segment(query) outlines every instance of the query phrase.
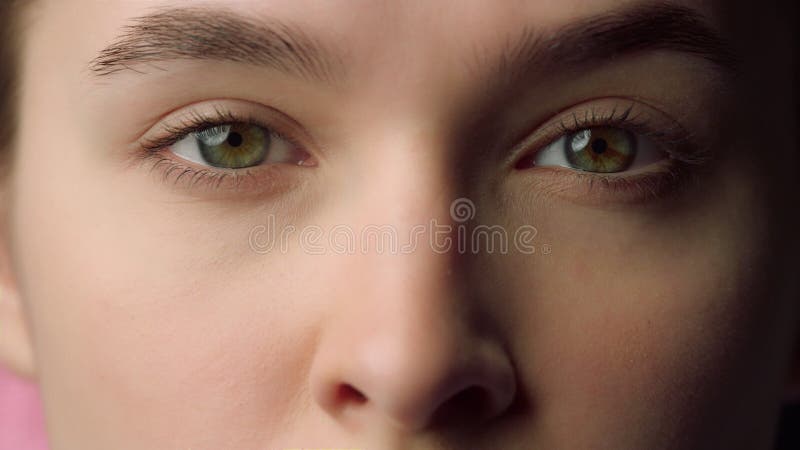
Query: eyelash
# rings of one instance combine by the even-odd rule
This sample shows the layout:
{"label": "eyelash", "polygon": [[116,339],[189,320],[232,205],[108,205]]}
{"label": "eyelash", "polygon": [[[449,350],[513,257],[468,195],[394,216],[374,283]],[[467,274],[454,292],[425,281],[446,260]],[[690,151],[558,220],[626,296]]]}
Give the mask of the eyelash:
{"label": "eyelash", "polygon": [[[545,144],[532,146],[541,149],[563,136],[591,127],[617,127],[653,139],[666,154],[663,170],[634,175],[614,175],[594,173],[554,167],[538,167],[538,172],[552,174],[555,182],[536,187],[537,191],[562,194],[566,191],[575,191],[577,186],[585,190],[577,195],[585,202],[610,198],[615,201],[630,202],[657,199],[679,191],[698,179],[699,171],[711,158],[711,153],[699,145],[694,145],[690,134],[675,121],[665,127],[657,127],[643,114],[632,114],[634,108],[632,104],[623,109],[616,105],[608,112],[592,106],[580,113],[565,114],[553,125],[548,126],[537,141]],[[278,171],[279,164],[267,164],[253,168],[229,170],[193,167],[163,154],[166,149],[195,132],[223,124],[243,123],[261,127],[299,149],[305,148],[296,140],[249,114],[239,115],[217,104],[212,114],[191,111],[176,124],[163,125],[161,136],[144,139],[140,144],[142,159],[152,162],[151,171],[160,170],[165,181],[176,185],[184,179],[191,188],[206,185],[218,190],[225,182],[229,189],[238,190],[266,184],[262,181],[265,177],[268,185],[280,182],[277,176],[255,176],[255,171]],[[534,158],[537,152],[526,151],[526,155],[514,165],[519,169]]]}
{"label": "eyelash", "polygon": [[[556,123],[547,127],[544,132],[544,137],[537,139],[541,144],[532,145],[537,151],[526,150],[525,156],[515,163],[515,168],[521,170],[536,168],[542,174],[552,175],[555,182],[549,182],[545,185],[537,185],[536,191],[559,195],[572,190],[570,197],[584,203],[603,202],[607,200],[628,203],[659,199],[681,191],[699,180],[701,169],[713,158],[709,149],[694,142],[693,136],[678,123],[673,121],[667,126],[654,124],[644,113],[632,114],[636,106],[632,103],[623,109],[616,105],[609,111],[590,106],[581,113],[566,114]],[[660,171],[651,171],[630,175],[619,175],[587,172],[559,167],[537,167],[531,164],[539,149],[543,149],[563,136],[591,127],[616,127],[652,139],[666,155],[664,162],[653,164],[662,166]]]}
{"label": "eyelash", "polygon": [[[254,171],[277,170],[277,164],[266,164],[243,169],[201,168],[194,167],[173,157],[163,155],[164,151],[193,133],[217,126],[229,124],[246,124],[261,127],[269,131],[273,136],[284,140],[297,148],[304,148],[296,139],[277,130],[273,125],[269,125],[249,114],[239,115],[219,105],[215,105],[213,113],[190,112],[179,120],[177,124],[164,124],[159,136],[144,139],[139,143],[141,159],[152,162],[151,171],[161,170],[164,181],[176,185],[183,180],[187,180],[189,187],[208,186],[218,190],[225,181],[231,190],[240,190],[247,186],[256,186],[263,177],[256,178]],[[275,183],[274,177],[265,177],[271,179],[267,182]]]}

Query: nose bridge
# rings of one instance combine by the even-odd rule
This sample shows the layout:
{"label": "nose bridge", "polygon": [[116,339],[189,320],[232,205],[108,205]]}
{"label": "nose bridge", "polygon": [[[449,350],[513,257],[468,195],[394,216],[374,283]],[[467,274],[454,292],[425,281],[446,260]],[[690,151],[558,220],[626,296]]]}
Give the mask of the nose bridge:
{"label": "nose bridge", "polygon": [[[460,256],[454,252],[455,223],[450,213],[451,199],[455,196],[456,186],[447,168],[447,157],[435,130],[410,126],[385,132],[368,164],[372,169],[364,181],[370,186],[358,200],[356,222],[357,257],[344,264],[357,266],[359,273],[366,275],[359,295],[381,300],[381,312],[403,313],[405,317],[415,317],[413,323],[420,324],[436,319],[442,312],[438,310],[451,308],[460,295],[456,291],[463,287],[457,268]],[[406,320],[396,320],[395,323],[404,324]]]}
{"label": "nose bridge", "polygon": [[434,125],[386,118],[386,126],[376,127],[377,138],[364,140],[359,167],[359,176],[350,189],[358,194],[350,196],[346,222],[355,225],[353,232],[359,253],[368,257],[392,254],[406,257],[396,259],[376,258],[377,270],[382,263],[392,266],[392,275],[399,276],[406,270],[420,272],[428,264],[449,269],[455,255],[446,255],[449,246],[433,245],[432,240],[434,232],[443,242],[455,226],[449,209],[459,187],[457,176],[453,173],[442,131]]}
{"label": "nose bridge", "polygon": [[311,372],[312,391],[318,404],[333,417],[363,424],[380,419],[406,429],[424,428],[449,400],[467,391],[476,391],[485,404],[481,416],[497,414],[509,404],[515,390],[511,365],[499,343],[472,328],[472,310],[454,247],[443,249],[431,245],[432,226],[454,229],[450,211],[450,200],[454,193],[443,158],[435,156],[447,153],[429,146],[435,140],[422,138],[424,132],[411,139],[394,136],[369,165],[378,168],[365,181],[376,187],[359,197],[355,222],[359,239],[369,239],[370,233],[358,233],[369,227],[388,225],[388,233],[395,233],[399,244],[396,251],[386,251],[386,247],[359,246],[357,253],[339,256],[340,278],[349,280],[349,289],[336,291],[334,298],[327,299],[329,309]]}

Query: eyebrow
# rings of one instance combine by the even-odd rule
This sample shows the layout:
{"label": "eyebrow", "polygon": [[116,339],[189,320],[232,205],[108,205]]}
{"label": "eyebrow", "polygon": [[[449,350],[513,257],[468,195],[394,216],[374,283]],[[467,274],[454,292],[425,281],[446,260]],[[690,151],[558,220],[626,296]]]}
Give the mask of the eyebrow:
{"label": "eyebrow", "polygon": [[[160,8],[151,13],[135,18],[123,28],[122,34],[89,63],[89,69],[96,77],[105,77],[128,70],[144,74],[143,65],[158,68],[157,63],[179,59],[229,61],[267,67],[292,76],[318,82],[331,83],[342,79],[346,69],[342,57],[296,28],[273,19],[254,19],[224,8],[198,7]],[[669,50],[701,57],[726,70],[735,70],[738,62],[729,44],[708,25],[701,14],[687,7],[665,3],[649,3],[618,11],[600,14],[569,24],[549,33],[542,33],[535,26],[526,27],[514,40],[510,39],[499,53],[495,50],[480,52],[476,47],[477,71],[495,81],[512,84],[533,72],[606,61],[621,55],[646,50]]]}
{"label": "eyebrow", "polygon": [[604,13],[569,24],[549,33],[542,33],[531,27],[527,27],[514,40],[508,40],[499,57],[480,58],[497,51],[482,53],[476,49],[479,70],[494,80],[512,84],[529,75],[556,68],[583,67],[588,64],[607,62],[622,55],[646,51],[665,50],[692,55],[706,60],[727,72],[736,72],[739,64],[730,44],[708,24],[703,15],[690,8],[663,2],[638,5],[609,13]]}
{"label": "eyebrow", "polygon": [[105,77],[128,70],[144,74],[143,65],[159,68],[155,63],[173,60],[211,60],[237,62],[267,67],[292,76],[309,80],[330,83],[341,76],[343,62],[319,42],[312,39],[299,29],[273,19],[257,20],[224,8],[196,7],[160,8],[151,13],[133,19],[124,27],[121,35],[89,63],[89,71],[97,77]]}

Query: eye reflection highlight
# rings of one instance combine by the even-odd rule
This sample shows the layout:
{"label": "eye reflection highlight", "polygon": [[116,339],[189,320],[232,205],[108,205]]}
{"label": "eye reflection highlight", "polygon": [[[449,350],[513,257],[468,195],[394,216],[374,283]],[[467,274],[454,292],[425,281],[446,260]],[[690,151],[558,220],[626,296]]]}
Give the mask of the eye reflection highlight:
{"label": "eye reflection highlight", "polygon": [[656,144],[646,137],[619,127],[599,126],[580,129],[573,133],[565,134],[538,152],[532,160],[533,166],[545,167],[558,166],[565,167],[579,171],[597,173],[613,173],[624,172],[636,167],[640,167],[662,159],[663,155]]}
{"label": "eye reflection highlight", "polygon": [[307,160],[308,155],[291,142],[270,129],[258,125],[246,123],[233,123],[211,126],[188,134],[170,147],[170,151],[180,158],[209,167],[228,169],[243,169],[257,166],[266,163],[281,163],[302,164]]}
{"label": "eye reflection highlight", "polygon": [[567,159],[574,168],[586,171],[604,173],[620,172],[627,169],[632,163],[636,155],[636,140],[632,133],[619,128],[607,127],[596,127],[581,130],[567,137],[564,149]]}

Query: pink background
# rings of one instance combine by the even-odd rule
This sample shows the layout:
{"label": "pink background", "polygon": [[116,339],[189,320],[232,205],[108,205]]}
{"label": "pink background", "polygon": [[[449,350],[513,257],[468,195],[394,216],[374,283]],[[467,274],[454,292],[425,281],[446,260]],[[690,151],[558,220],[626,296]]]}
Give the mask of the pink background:
{"label": "pink background", "polygon": [[36,387],[33,383],[21,380],[0,366],[0,450],[45,450],[47,447],[43,423],[43,415],[40,401]]}

